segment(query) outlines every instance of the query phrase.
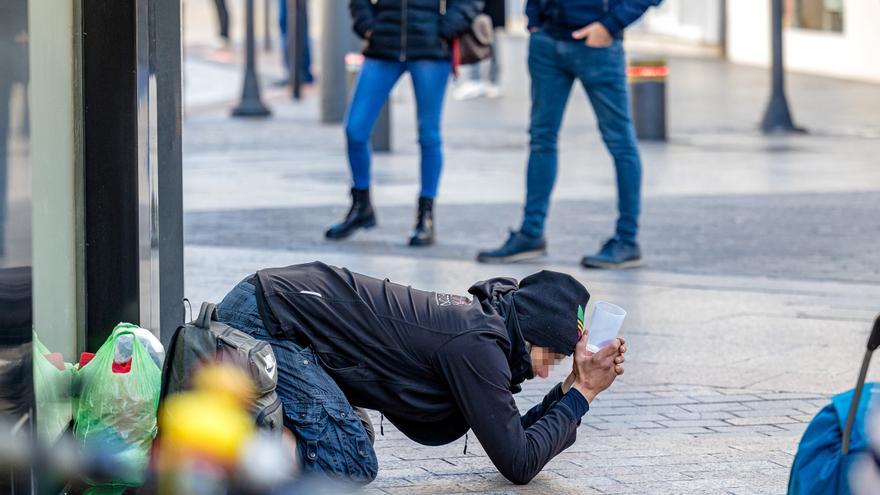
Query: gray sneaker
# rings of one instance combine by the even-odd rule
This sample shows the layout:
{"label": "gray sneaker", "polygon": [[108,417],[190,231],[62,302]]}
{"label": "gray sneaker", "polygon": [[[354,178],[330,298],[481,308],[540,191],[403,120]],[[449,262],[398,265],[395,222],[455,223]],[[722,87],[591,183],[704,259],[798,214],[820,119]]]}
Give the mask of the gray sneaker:
{"label": "gray sneaker", "polygon": [[546,242],[544,237],[533,237],[520,232],[511,232],[509,237],[505,243],[499,248],[480,252],[477,257],[477,262],[488,263],[503,263],[519,261],[545,256],[547,252],[546,247]]}

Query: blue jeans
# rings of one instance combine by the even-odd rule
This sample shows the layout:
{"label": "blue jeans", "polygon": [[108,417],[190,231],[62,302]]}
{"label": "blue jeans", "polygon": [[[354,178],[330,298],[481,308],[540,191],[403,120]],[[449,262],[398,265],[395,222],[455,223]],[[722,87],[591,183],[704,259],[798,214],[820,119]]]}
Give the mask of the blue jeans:
{"label": "blue jeans", "polygon": [[257,306],[255,286],[245,280],[241,282],[227,294],[217,308],[219,320],[256,338],[270,343],[278,365],[278,382],[276,390],[282,403],[285,426],[295,434],[303,471],[307,474],[322,473],[331,477],[367,484],[375,478],[378,470],[376,455],[363,425],[339,387],[320,365],[313,350],[301,347],[291,340],[273,338],[265,328]]}
{"label": "blue jeans", "polygon": [[542,236],[549,207],[550,197],[556,179],[558,164],[558,134],[568,98],[574,81],[579,80],[585,90],[593,108],[603,140],[614,161],[616,171],[619,215],[616,227],[616,236],[623,240],[635,242],[637,236],[641,189],[641,163],[630,111],[625,55],[621,41],[615,40],[611,46],[604,48],[589,48],[581,41],[558,40],[539,30],[532,34],[529,43],[528,65],[532,83],[531,88],[532,103],[530,133],[530,152],[527,175],[527,193],[522,232],[532,236]]}
{"label": "blue jeans", "polygon": [[440,127],[442,110],[446,87],[451,71],[451,62],[438,60],[417,60],[404,62],[366,58],[356,84],[346,119],[346,132],[349,162],[355,188],[368,189],[371,181],[371,160],[370,137],[375,123],[393,87],[404,72],[409,72],[412,80],[416,99],[419,142],[421,150],[421,196],[432,198],[436,197],[443,161]]}

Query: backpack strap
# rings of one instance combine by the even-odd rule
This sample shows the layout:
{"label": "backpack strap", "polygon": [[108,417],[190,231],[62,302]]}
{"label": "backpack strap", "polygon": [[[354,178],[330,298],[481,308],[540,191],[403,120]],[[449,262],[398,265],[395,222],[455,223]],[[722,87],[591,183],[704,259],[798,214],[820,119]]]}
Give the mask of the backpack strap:
{"label": "backpack strap", "polygon": [[198,316],[194,323],[197,326],[204,329],[209,329],[211,321],[217,321],[217,317],[216,304],[208,302],[203,302]]}

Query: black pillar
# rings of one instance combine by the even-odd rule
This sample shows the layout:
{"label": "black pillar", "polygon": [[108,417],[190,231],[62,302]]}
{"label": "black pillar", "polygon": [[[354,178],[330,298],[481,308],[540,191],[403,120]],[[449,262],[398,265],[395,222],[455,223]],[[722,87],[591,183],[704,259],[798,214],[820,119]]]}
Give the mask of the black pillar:
{"label": "black pillar", "polygon": [[761,126],[764,133],[779,133],[804,132],[795,126],[792,119],[785,93],[784,74],[783,41],[783,0],[771,0],[771,29],[772,57],[771,70],[772,86],[770,99],[763,118]]}
{"label": "black pillar", "polygon": [[135,9],[134,1],[102,0],[82,0],[82,72],[85,232],[86,349],[95,352],[115,324],[121,321],[137,322],[139,318],[138,285],[138,201]]}
{"label": "black pillar", "polygon": [[95,352],[118,321],[126,321],[141,324],[167,340],[175,327],[183,321],[183,269],[180,56],[180,0],[82,0],[82,122],[85,270],[85,299],[86,349]]}
{"label": "black pillar", "polygon": [[246,23],[245,58],[245,70],[241,100],[233,110],[233,116],[244,117],[264,117],[271,114],[270,110],[261,101],[260,91],[255,60],[256,56],[254,26],[254,0],[246,0],[246,14],[245,19]]}

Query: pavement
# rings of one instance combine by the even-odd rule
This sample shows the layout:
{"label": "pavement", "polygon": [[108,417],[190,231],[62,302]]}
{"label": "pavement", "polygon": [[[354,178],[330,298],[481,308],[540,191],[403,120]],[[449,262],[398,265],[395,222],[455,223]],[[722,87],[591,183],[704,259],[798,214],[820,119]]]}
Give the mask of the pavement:
{"label": "pavement", "polygon": [[[619,272],[583,271],[576,262],[611,233],[615,214],[612,164],[599,138],[591,110],[580,90],[573,92],[561,138],[561,170],[548,223],[549,257],[533,263],[486,266],[472,261],[477,250],[500,244],[520,217],[527,144],[528,92],[524,65],[525,39],[505,39],[503,98],[447,103],[444,124],[446,161],[437,209],[439,244],[416,250],[404,245],[414,217],[418,180],[413,98],[406,80],[393,93],[394,153],[375,156],[374,175],[379,227],[340,244],[323,241],[322,229],[345,214],[349,179],[341,125],[321,124],[315,89],[298,103],[277,89],[263,92],[275,115],[265,120],[235,120],[228,117],[241,81],[239,69],[203,48],[188,49],[184,151],[186,291],[191,301],[218,300],[241,278],[262,267],[319,260],[422,288],[462,293],[476,280],[501,275],[520,277],[544,268],[569,272],[587,285],[595,300],[610,300],[629,310],[623,332],[629,343],[626,374],[592,404],[573,446],[560,455],[528,486],[514,486],[500,476],[473,437],[465,455],[463,439],[443,447],[423,447],[405,438],[387,422],[376,443],[381,473],[364,494],[784,493],[794,452],[808,421],[832,396],[853,386],[872,319],[880,309],[880,170],[876,159],[880,137],[880,86],[800,75],[788,77],[789,99],[796,122],[810,130],[807,135],[766,137],[756,131],[770,86],[767,71],[714,60],[671,58],[668,102],[670,141],[641,144],[645,173],[641,240],[647,261],[643,268]],[[536,403],[571,366],[565,361],[549,380],[531,380],[516,398],[523,410]],[[266,80],[277,72],[269,58],[260,66]]]}

